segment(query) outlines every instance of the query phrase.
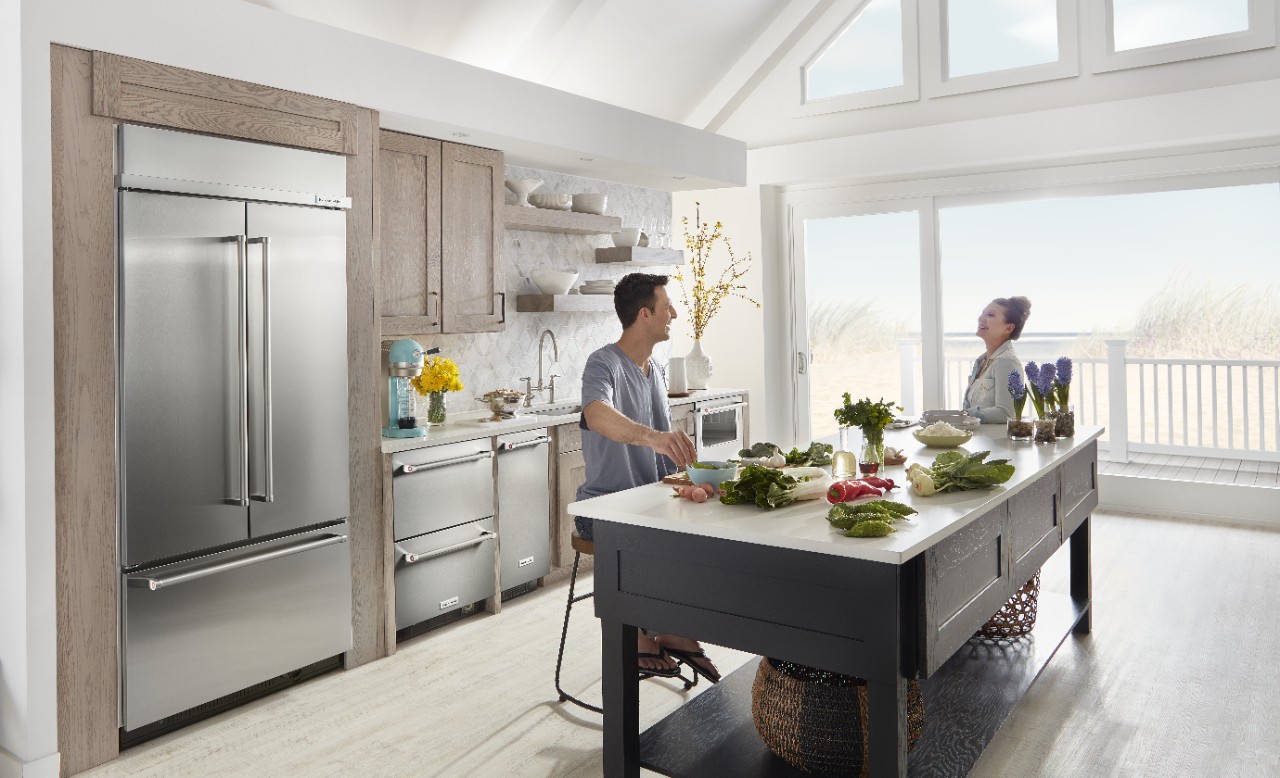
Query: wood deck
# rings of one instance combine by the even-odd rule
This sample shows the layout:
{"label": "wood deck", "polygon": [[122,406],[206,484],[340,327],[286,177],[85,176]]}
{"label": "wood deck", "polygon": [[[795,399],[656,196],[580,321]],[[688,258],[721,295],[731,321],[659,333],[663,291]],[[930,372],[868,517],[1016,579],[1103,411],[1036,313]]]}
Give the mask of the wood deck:
{"label": "wood deck", "polygon": [[1233,459],[1141,453],[1132,453],[1128,463],[1099,461],[1099,474],[1243,486],[1280,488],[1280,462],[1268,462],[1246,459]]}

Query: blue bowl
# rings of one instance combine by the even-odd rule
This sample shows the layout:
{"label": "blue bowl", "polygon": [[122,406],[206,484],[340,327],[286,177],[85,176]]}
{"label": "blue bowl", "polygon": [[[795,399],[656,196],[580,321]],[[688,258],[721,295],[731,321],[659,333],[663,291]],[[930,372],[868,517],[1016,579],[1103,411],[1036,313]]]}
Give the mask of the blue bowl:
{"label": "blue bowl", "polygon": [[700,461],[695,464],[714,466],[715,469],[698,468],[691,465],[685,469],[692,484],[708,483],[718,488],[724,481],[732,479],[736,475],[737,467],[735,463],[722,461]]}

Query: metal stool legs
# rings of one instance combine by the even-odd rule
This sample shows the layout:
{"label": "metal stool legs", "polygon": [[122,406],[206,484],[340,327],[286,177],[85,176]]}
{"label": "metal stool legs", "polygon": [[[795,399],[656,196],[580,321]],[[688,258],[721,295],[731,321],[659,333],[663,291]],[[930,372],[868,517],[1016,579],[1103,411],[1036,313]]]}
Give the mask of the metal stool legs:
{"label": "metal stool legs", "polygon": [[[561,702],[568,701],[585,709],[603,714],[602,708],[592,705],[569,694],[561,686],[561,674],[570,616],[574,603],[594,597],[594,592],[575,596],[576,579],[581,555],[581,551],[576,551],[572,571],[566,608],[555,671],[555,686]],[[697,684],[698,678],[697,673],[691,673],[692,679],[684,677],[683,673],[677,676],[655,676],[641,671],[639,675],[641,680],[654,677],[670,677],[682,681],[684,690],[688,690]],[[684,663],[677,661],[677,667],[681,667]]]}

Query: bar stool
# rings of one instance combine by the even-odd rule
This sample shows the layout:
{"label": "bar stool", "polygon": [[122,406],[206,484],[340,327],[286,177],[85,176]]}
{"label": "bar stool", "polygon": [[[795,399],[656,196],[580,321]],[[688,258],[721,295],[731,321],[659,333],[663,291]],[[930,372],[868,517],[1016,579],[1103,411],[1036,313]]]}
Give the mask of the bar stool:
{"label": "bar stool", "polygon": [[[575,589],[581,554],[594,555],[594,542],[584,540],[576,530],[571,534],[571,545],[575,553],[564,621],[555,671],[555,686],[561,702],[568,701],[586,709],[603,714],[602,708],[588,703],[573,696],[562,689],[560,680],[570,616],[574,603],[594,597],[594,591],[575,596]],[[683,682],[685,691],[697,684],[698,673],[691,673],[692,679],[686,678],[682,671],[673,676],[660,675],[639,671],[640,679],[663,677],[677,679]],[[683,662],[675,659],[678,671],[683,667]]]}

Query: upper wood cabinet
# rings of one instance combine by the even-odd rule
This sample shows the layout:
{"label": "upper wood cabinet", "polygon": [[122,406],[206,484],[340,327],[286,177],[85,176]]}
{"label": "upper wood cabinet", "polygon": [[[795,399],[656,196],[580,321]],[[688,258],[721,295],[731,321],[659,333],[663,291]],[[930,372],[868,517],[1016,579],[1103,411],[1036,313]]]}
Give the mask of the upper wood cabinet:
{"label": "upper wood cabinet", "polygon": [[92,111],[95,115],[174,128],[351,155],[358,153],[357,123],[359,110],[356,105],[102,52],[93,52]]}
{"label": "upper wood cabinet", "polygon": [[503,153],[383,130],[380,134],[379,178],[382,336],[498,331],[505,327],[505,293],[501,290],[499,268],[503,187]]}

